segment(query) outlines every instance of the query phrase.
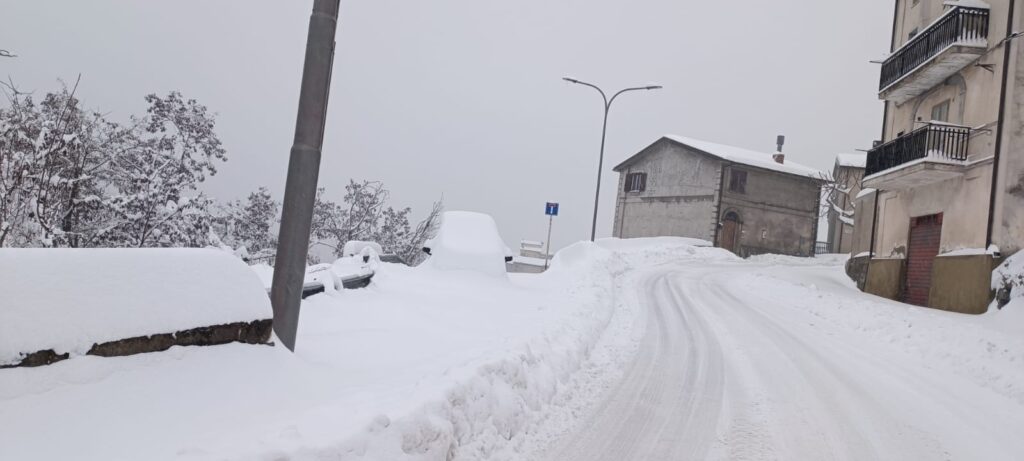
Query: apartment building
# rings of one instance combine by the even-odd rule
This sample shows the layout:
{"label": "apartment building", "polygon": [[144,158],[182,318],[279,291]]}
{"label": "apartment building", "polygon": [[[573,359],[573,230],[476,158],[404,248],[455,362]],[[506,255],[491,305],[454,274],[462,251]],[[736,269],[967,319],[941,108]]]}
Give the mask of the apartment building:
{"label": "apartment building", "polygon": [[896,0],[890,54],[882,61],[879,94],[885,106],[881,140],[868,154],[862,192],[856,198],[855,232],[848,271],[865,291],[914,304],[967,313],[983,313],[991,298],[990,272],[999,259],[1020,250],[1024,237],[1024,49],[1015,32],[1021,30],[1024,0]]}

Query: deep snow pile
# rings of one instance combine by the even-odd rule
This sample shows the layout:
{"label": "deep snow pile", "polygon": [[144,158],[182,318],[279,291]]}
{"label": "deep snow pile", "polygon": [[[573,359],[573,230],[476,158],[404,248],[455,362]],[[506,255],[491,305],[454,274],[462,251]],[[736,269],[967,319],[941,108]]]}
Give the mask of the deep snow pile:
{"label": "deep snow pile", "polygon": [[[733,258],[717,249],[694,247],[691,241],[666,239],[655,241],[581,243],[560,252],[548,274],[497,278],[479,273],[380,264],[371,287],[316,295],[303,302],[296,355],[281,348],[232,345],[200,348],[175,348],[163,353],[116,358],[80,357],[43,368],[0,370],[0,459],[382,459],[434,460],[520,457],[547,437],[536,430],[540,421],[564,419],[568,427],[574,410],[600,389],[586,388],[627,359],[635,324],[617,305],[615,286],[627,269],[674,261],[712,257]],[[61,434],[60,443],[52,443],[52,434]],[[252,285],[260,285],[247,269]]]}
{"label": "deep snow pile", "polygon": [[270,303],[258,279],[239,259],[221,251],[209,249],[1,249],[0,254],[0,365],[19,362],[23,354],[52,349],[58,354],[69,353],[73,356],[85,354],[93,344],[141,336],[174,332],[200,327],[272,318]]}

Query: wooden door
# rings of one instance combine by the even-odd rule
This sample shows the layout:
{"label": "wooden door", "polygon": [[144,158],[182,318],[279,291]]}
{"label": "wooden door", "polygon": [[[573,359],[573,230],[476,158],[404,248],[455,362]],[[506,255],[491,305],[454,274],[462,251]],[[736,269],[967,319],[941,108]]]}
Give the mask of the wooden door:
{"label": "wooden door", "polygon": [[928,305],[932,275],[932,267],[940,248],[942,221],[942,214],[911,218],[908,246],[907,269],[904,293],[904,299],[906,303],[922,306]]}
{"label": "wooden door", "polygon": [[719,245],[721,247],[735,253],[737,252],[737,243],[740,227],[739,216],[734,212],[730,212],[726,214],[723,224]]}

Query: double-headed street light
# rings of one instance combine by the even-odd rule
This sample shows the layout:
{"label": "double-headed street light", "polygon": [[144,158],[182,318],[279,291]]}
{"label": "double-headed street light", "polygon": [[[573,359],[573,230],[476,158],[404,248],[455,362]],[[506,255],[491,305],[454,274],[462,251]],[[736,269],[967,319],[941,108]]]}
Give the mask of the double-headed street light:
{"label": "double-headed street light", "polygon": [[594,241],[596,236],[596,226],[598,211],[601,179],[601,175],[603,168],[603,159],[607,127],[608,115],[611,105],[620,94],[631,91],[644,90],[654,90],[663,88],[659,85],[654,85],[639,87],[635,87],[623,89],[617,92],[609,99],[604,91],[596,85],[564,76],[563,80],[572,83],[587,86],[593,88],[599,92],[604,101],[604,118],[602,132],[601,144],[597,177],[597,183],[595,195],[595,200],[592,225],[591,241]]}

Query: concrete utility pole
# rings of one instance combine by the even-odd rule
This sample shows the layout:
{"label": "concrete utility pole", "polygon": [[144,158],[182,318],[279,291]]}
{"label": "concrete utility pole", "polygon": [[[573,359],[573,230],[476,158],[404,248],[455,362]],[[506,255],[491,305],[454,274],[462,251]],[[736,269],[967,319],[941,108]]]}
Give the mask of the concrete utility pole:
{"label": "concrete utility pole", "polygon": [[310,236],[312,216],[317,186],[335,46],[335,40],[340,0],[314,0],[308,34],[294,142],[290,152],[290,157],[271,295],[274,331],[285,346],[294,352],[296,339],[302,291]]}
{"label": "concrete utility pole", "polygon": [[596,236],[596,225],[598,210],[600,193],[601,175],[603,167],[603,160],[608,116],[611,106],[614,101],[620,94],[631,91],[644,90],[654,90],[663,88],[659,85],[652,85],[641,87],[626,88],[621,90],[616,93],[609,99],[604,91],[596,85],[564,76],[563,80],[572,83],[590,87],[598,91],[602,97],[604,102],[604,116],[597,179],[597,184],[595,194],[595,201],[592,225],[591,241],[594,241]]}

